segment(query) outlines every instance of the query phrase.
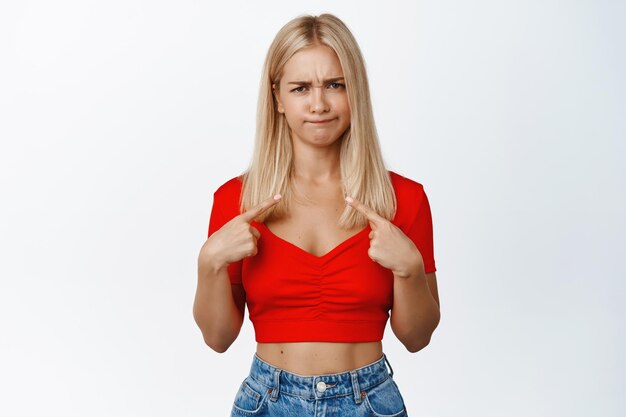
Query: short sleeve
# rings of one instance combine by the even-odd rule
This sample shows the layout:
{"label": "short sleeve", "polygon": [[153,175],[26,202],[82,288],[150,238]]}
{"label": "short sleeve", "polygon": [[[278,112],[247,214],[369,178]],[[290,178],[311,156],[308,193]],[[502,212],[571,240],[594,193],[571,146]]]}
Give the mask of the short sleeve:
{"label": "short sleeve", "polygon": [[436,270],[434,255],[433,234],[433,230],[432,217],[429,202],[423,187],[420,187],[420,190],[415,198],[415,205],[416,209],[413,220],[410,227],[408,228],[407,235],[415,244],[422,256],[424,264],[425,273],[435,272]]}
{"label": "short sleeve", "polygon": [[[213,200],[213,204],[209,221],[208,236],[209,237],[216,231],[238,214],[233,208],[238,206],[238,201],[236,201],[234,207],[232,201],[227,201],[228,196],[219,190],[214,193]],[[229,264],[227,268],[228,273],[231,284],[242,284],[241,276],[242,260]]]}

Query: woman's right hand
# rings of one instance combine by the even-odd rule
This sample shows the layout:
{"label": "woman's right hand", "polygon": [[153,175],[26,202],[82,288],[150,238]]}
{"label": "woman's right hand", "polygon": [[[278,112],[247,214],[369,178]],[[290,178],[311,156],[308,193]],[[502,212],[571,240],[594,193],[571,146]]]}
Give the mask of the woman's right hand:
{"label": "woman's right hand", "polygon": [[199,267],[206,267],[216,270],[225,268],[230,264],[249,256],[253,256],[257,254],[257,240],[260,236],[260,232],[253,226],[250,223],[262,213],[279,202],[282,196],[278,195],[269,198],[258,205],[233,218],[216,231],[206,240],[201,249],[198,260]]}

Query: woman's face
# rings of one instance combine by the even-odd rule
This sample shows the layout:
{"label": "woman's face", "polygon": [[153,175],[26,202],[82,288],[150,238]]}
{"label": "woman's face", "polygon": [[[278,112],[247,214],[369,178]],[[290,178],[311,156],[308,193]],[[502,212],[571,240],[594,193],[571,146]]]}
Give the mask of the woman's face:
{"label": "woman's face", "polygon": [[278,91],[274,90],[278,111],[284,115],[290,128],[293,140],[317,146],[326,146],[334,143],[349,127],[351,114],[341,65],[337,56],[331,48],[323,45],[316,45],[301,50],[294,54],[287,62],[284,68]]}

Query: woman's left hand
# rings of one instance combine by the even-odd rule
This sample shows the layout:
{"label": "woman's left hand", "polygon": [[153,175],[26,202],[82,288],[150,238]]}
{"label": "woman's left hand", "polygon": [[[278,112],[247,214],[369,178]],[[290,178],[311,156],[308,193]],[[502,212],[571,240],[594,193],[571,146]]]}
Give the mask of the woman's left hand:
{"label": "woman's left hand", "polygon": [[372,260],[389,269],[394,273],[394,276],[406,278],[423,268],[423,259],[421,254],[411,239],[406,236],[398,227],[388,220],[377,214],[374,210],[355,199],[350,197],[346,197],[346,201],[348,205],[357,210],[366,216],[372,230],[369,235],[370,239],[370,247],[368,251],[368,255]]}

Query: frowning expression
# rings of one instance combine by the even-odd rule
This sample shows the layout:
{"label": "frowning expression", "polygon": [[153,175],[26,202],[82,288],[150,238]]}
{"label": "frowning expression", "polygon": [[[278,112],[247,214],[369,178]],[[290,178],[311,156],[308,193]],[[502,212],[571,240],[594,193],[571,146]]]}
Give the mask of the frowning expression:
{"label": "frowning expression", "polygon": [[277,110],[284,115],[290,128],[293,140],[316,146],[327,146],[333,144],[349,127],[351,114],[343,71],[337,55],[330,47],[323,45],[313,45],[297,52],[286,62],[280,82],[279,88],[274,88],[274,92],[277,102]]}

